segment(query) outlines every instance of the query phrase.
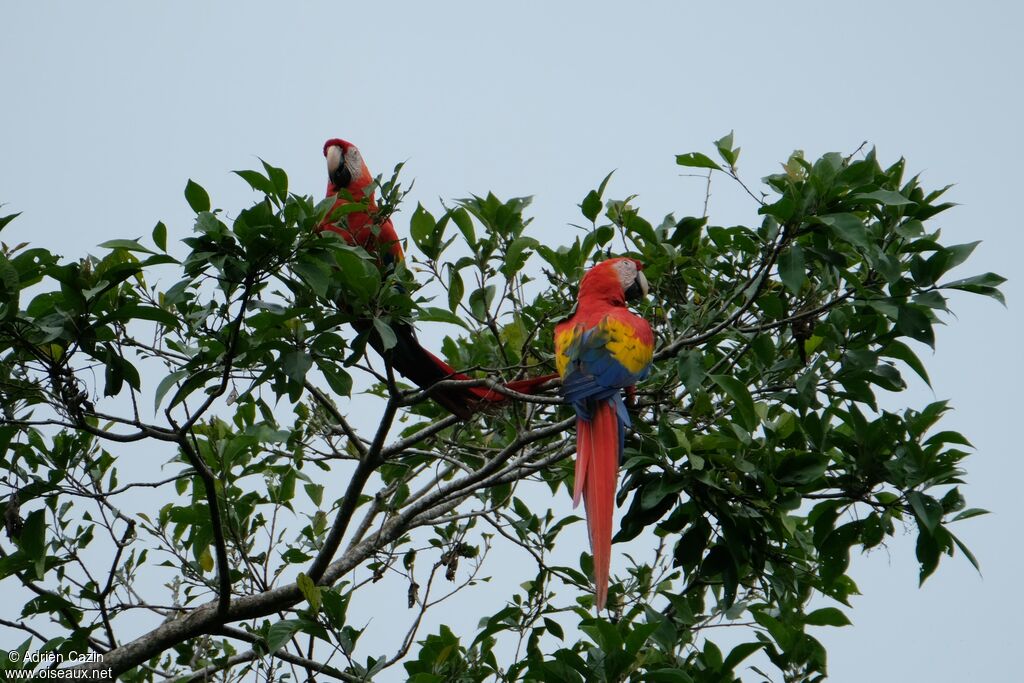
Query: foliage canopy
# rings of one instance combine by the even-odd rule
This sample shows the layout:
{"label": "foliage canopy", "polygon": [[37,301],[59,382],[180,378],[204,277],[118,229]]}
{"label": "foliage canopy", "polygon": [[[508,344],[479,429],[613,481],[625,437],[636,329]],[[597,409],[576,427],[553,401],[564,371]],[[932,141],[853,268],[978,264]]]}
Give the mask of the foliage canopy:
{"label": "foliage canopy", "polygon": [[[9,541],[0,548],[0,582],[9,598],[3,626],[23,634],[22,650],[98,652],[123,681],[239,679],[254,670],[361,682],[400,665],[412,681],[734,681],[744,660],[759,650],[778,671],[754,671],[789,682],[823,679],[827,654],[807,627],[846,625],[843,606],[858,589],[848,574],[851,551],[877,547],[907,525],[915,528],[922,583],[956,549],[975,562],[950,525],[984,511],[967,507],[959,489],[968,439],[936,426],[949,406],[943,401],[895,412],[879,409],[877,392],[901,392],[906,371],[929,380],[916,350],[932,344],[951,289],[1001,298],[997,274],[950,278],[977,244],[946,245],[933,225],[950,203],[905,174],[903,160],[883,168],[874,152],[825,155],[812,163],[796,152],[752,199],[753,225],[718,226],[706,216],[645,220],[634,198],[606,199],[608,177],[579,204],[588,225],[570,245],[556,246],[530,235],[526,198],[468,197],[432,213],[418,205],[409,220],[415,260],[382,272],[373,256],[316,230],[332,205],[289,192],[286,173],[272,166],[237,172],[259,196],[232,220],[191,180],[184,195],[196,214],[194,232],[171,254],[162,222],[147,243],[123,238],[102,244],[103,256],[69,260],[32,245],[4,246],[0,262],[0,447]],[[345,324],[366,317],[385,341],[394,321],[454,323],[462,328],[442,349],[454,366],[471,369],[481,383],[552,370],[550,328],[566,312],[583,270],[609,250],[642,259],[655,296],[641,307],[659,340],[654,374],[641,386],[621,475],[619,540],[638,548],[613,578],[609,613],[594,616],[586,553],[577,562],[553,563],[561,533],[579,519],[569,514],[573,416],[554,390],[459,423],[366,352],[366,339]],[[530,556],[533,569],[474,633],[418,632],[424,614],[455,592],[479,590],[489,550]],[[347,613],[378,581],[407,600],[408,614],[386,619],[392,650],[382,655],[358,646],[365,628]],[[678,165],[742,184],[731,134],[714,143],[720,162],[700,153],[678,155]],[[746,630],[746,641],[723,653],[708,627],[727,623]],[[379,186],[385,215],[405,196],[397,171]],[[379,405],[369,429],[364,406]]]}

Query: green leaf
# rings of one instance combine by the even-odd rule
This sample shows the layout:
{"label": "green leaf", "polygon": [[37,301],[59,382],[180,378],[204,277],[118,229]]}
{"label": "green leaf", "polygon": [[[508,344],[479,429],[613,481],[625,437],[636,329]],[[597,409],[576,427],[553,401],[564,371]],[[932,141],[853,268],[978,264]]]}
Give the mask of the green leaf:
{"label": "green leaf", "polygon": [[[0,671],[20,671],[26,668],[24,664],[26,660],[25,656],[33,642],[32,635],[31,635],[16,648],[10,649],[9,646],[5,648],[0,660]],[[5,676],[6,681],[14,679],[14,674]],[[24,679],[31,680],[30,676],[26,674]]]}
{"label": "green leaf", "polygon": [[496,293],[496,289],[495,285],[489,285],[485,287],[477,289],[470,295],[469,300],[470,309],[476,319],[483,321],[487,319],[489,309]]}
{"label": "green leaf", "polygon": [[247,182],[251,188],[258,192],[262,193],[266,195],[270,195],[274,193],[274,187],[270,179],[264,176],[258,172],[253,170],[237,170],[232,172],[237,175]]}
{"label": "green leaf", "polygon": [[991,513],[987,510],[976,508],[970,508],[961,512],[954,517],[952,521],[958,521]]}
{"label": "green leaf", "polygon": [[336,395],[345,396],[350,396],[353,383],[351,376],[344,370],[333,363],[326,360],[318,359],[317,363],[318,367],[323,374],[330,388]]}
{"label": "green leaf", "polygon": [[282,366],[287,376],[293,381],[299,384],[303,382],[313,362],[309,353],[302,350],[295,350],[281,355]]}
{"label": "green leaf", "polygon": [[624,641],[624,647],[625,651],[631,658],[635,658],[639,653],[653,633],[661,625],[656,622],[642,623],[636,624],[633,631],[627,635]]}
{"label": "green leaf", "polygon": [[730,375],[708,375],[712,380],[721,387],[731,400],[741,424],[748,432],[752,432],[760,423],[755,409],[753,400],[746,385]]}
{"label": "green leaf", "polygon": [[678,355],[677,365],[679,377],[688,391],[692,394],[697,392],[700,388],[706,374],[703,362],[703,357],[700,351],[696,349],[683,349]]}
{"label": "green leaf", "polygon": [[504,262],[499,270],[508,278],[510,278],[521,270],[530,256],[529,249],[536,247],[539,243],[534,238],[522,236],[512,241],[506,252]]}
{"label": "green leaf", "polygon": [[104,396],[110,397],[118,395],[120,392],[125,378],[123,361],[113,350],[109,349],[105,361],[105,379]]}
{"label": "green leaf", "polygon": [[885,529],[877,512],[873,512],[864,518],[864,522],[861,533],[861,541],[865,548],[871,548],[876,546],[881,543],[885,535]]}
{"label": "green leaf", "polygon": [[907,494],[907,499],[911,506],[918,521],[926,527],[929,532],[934,532],[941,522],[943,515],[943,510],[941,504],[931,496],[917,491],[912,491]]}
{"label": "green leaf", "polygon": [[303,596],[307,601],[314,612],[318,612],[322,603],[322,591],[309,576],[304,573],[300,572],[296,582],[299,589]]}
{"label": "green leaf", "polygon": [[825,456],[815,453],[800,453],[795,455],[783,456],[781,463],[774,473],[776,480],[785,485],[802,486],[813,482],[821,477],[828,467],[829,459]]}
{"label": "green leaf", "polygon": [[808,625],[821,626],[831,626],[838,627],[851,625],[851,623],[846,615],[840,609],[833,607],[826,607],[814,611],[804,617],[804,623]]}
{"label": "green leaf", "polygon": [[552,635],[564,641],[564,632],[562,628],[557,622],[545,616],[544,622],[547,629]]}
{"label": "green leaf", "polygon": [[341,246],[333,250],[333,255],[339,267],[338,272],[349,289],[362,301],[368,301],[377,294],[381,286],[381,276],[363,250],[347,246]]}
{"label": "green leaf", "polygon": [[162,251],[166,252],[167,229],[165,224],[162,222],[158,222],[152,232],[152,238],[156,246]]}
{"label": "green leaf", "polygon": [[940,288],[945,288],[954,289],[987,296],[998,301],[1004,306],[1006,306],[1005,297],[997,287],[1007,280],[991,271],[980,275],[970,277],[940,285]]}
{"label": "green leaf", "polygon": [[211,204],[209,196],[205,189],[190,179],[189,178],[184,193],[186,200],[195,213],[199,213],[210,210]]}
{"label": "green leaf", "polygon": [[907,364],[910,368],[930,386],[930,379],[923,364],[910,347],[903,343],[895,340],[888,343],[880,353],[880,355],[900,360]]}
{"label": "green leaf", "polygon": [[859,541],[863,524],[860,520],[842,525],[826,535],[820,544],[819,553],[821,561],[820,574],[826,585],[832,585],[843,576],[849,564],[849,552],[850,546]]}
{"label": "green leaf", "polygon": [[321,261],[301,254],[298,260],[292,264],[292,269],[301,279],[307,285],[319,296],[324,297],[328,294],[332,275],[331,269]]}
{"label": "green leaf", "polygon": [[263,166],[266,171],[274,190],[273,194],[283,201],[287,197],[288,185],[288,179],[286,174],[282,169],[272,166],[262,159],[260,159]]}
{"label": "green leaf", "polygon": [[714,143],[722,159],[731,167],[735,167],[740,152],[740,148],[733,148],[734,134],[734,130],[721,138]]}
{"label": "green leaf", "polygon": [[0,230],[2,230],[12,221],[16,218],[21,215],[21,211],[16,213],[0,217]]}
{"label": "green leaf", "polygon": [[383,320],[379,318],[374,318],[373,322],[374,328],[381,339],[383,350],[387,351],[397,345],[397,337],[391,326]]}
{"label": "green leaf", "polygon": [[448,297],[448,302],[450,310],[454,313],[457,309],[464,295],[464,284],[459,271],[452,266],[449,270]]}
{"label": "green leaf", "polygon": [[475,248],[476,244],[476,238],[474,229],[472,219],[468,211],[461,206],[452,210],[450,213],[452,219],[463,235],[467,243],[471,248]]}
{"label": "green leaf", "polygon": [[12,319],[18,315],[21,288],[19,275],[17,270],[4,254],[0,252],[0,320]]}
{"label": "green leaf", "polygon": [[34,563],[36,571],[36,578],[42,579],[45,566],[46,546],[46,521],[44,509],[38,509],[31,512],[26,518],[17,541],[21,549],[30,560]]}
{"label": "green leaf", "polygon": [[[943,273],[947,272],[964,263],[970,256],[981,242],[976,240],[975,242],[953,245],[945,248],[946,259],[943,268]],[[1001,284],[1001,282],[996,283],[986,283],[996,285]]]}
{"label": "green leaf", "polygon": [[722,664],[725,671],[731,671],[740,663],[756,651],[763,648],[765,644],[761,642],[750,642],[746,643],[742,643],[733,648]]}
{"label": "green leaf", "polygon": [[802,246],[795,241],[790,247],[779,256],[778,265],[780,276],[786,288],[795,294],[799,294],[801,288],[806,279],[806,268]]}
{"label": "green leaf", "polygon": [[434,234],[437,224],[434,218],[421,204],[418,204],[410,220],[410,233],[415,244],[428,258],[436,258],[436,242]]}
{"label": "green leaf", "polygon": [[636,210],[630,209],[628,210],[623,210],[620,215],[621,223],[628,233],[632,233],[641,237],[644,244],[650,246],[658,244],[659,239],[653,228],[649,222],[641,217]]}
{"label": "green leaf", "polygon": [[436,307],[421,307],[419,315],[417,316],[419,320],[424,321],[441,322],[458,325],[464,328],[468,329],[466,323],[456,315],[448,310]]}
{"label": "green leaf", "polygon": [[921,307],[910,305],[900,306],[896,322],[896,328],[902,334],[927,344],[934,348],[935,340],[931,320]]}
{"label": "green leaf", "polygon": [[867,200],[883,204],[887,206],[897,206],[913,204],[914,202],[901,194],[894,191],[881,189],[872,192],[856,194],[850,199],[857,200]]}
{"label": "green leaf", "polygon": [[865,225],[859,217],[851,213],[838,213],[819,216],[817,220],[831,228],[834,235],[838,238],[856,246],[867,248],[870,244]]}
{"label": "green leaf", "polygon": [[[594,224],[603,207],[603,195],[614,171],[607,174],[596,190],[591,190],[586,196],[579,206],[584,216]],[[602,226],[608,228],[611,226]]]}
{"label": "green leaf", "polygon": [[300,630],[302,624],[301,620],[294,619],[290,620],[282,620],[270,626],[266,637],[267,647],[270,654],[274,653],[290,641],[294,634]]}
{"label": "green leaf", "polygon": [[754,610],[752,613],[756,622],[765,628],[770,636],[783,651],[789,650],[792,646],[797,634],[793,628],[772,616],[760,610]]}
{"label": "green leaf", "polygon": [[940,542],[940,537],[948,538],[949,534],[942,527],[938,527],[935,534],[930,533],[927,529],[919,527],[919,532],[915,548],[916,556],[920,564],[919,575],[919,585],[923,585],[926,579],[934,572],[938,565],[942,549]]}
{"label": "green leaf", "polygon": [[723,170],[717,163],[702,153],[693,152],[691,153],[676,155],[676,164],[685,167],[704,168],[719,170]]}
{"label": "green leaf", "polygon": [[312,502],[319,508],[322,505],[324,489],[324,485],[314,484],[305,484],[304,489]]}
{"label": "green leaf", "polygon": [[156,253],[140,244],[137,240],[121,239],[107,240],[97,246],[103,248],[112,249],[124,249],[130,251],[135,251],[150,254]]}
{"label": "green leaf", "polygon": [[584,216],[592,222],[595,222],[603,207],[603,202],[596,191],[590,190],[579,206]]}
{"label": "green leaf", "polygon": [[163,398],[172,387],[180,380],[188,376],[189,370],[179,370],[166,375],[160,382],[156,390],[154,400],[154,410],[158,410],[161,402]]}
{"label": "green leaf", "polygon": [[953,541],[960,549],[968,560],[979,573],[980,571],[980,565],[977,559],[974,555],[962,541],[952,533],[949,534]]}
{"label": "green leaf", "polygon": [[983,274],[970,277],[950,282],[940,285],[941,288],[963,288],[964,285],[979,285],[993,287],[997,287],[1006,282],[1006,278],[992,272],[988,272]]}
{"label": "green leaf", "polygon": [[614,172],[614,170],[606,175],[596,190],[591,190],[580,205],[581,210],[585,217],[593,223],[599,214],[603,206],[602,198],[608,183]]}

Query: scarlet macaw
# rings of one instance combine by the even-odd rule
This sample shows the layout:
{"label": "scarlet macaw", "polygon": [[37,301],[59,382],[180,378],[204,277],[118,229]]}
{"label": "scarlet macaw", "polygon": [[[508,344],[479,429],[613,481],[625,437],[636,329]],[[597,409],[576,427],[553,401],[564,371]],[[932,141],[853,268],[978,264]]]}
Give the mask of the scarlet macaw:
{"label": "scarlet macaw", "polygon": [[[326,222],[319,227],[337,233],[350,244],[358,245],[382,258],[383,266],[405,258],[391,218],[376,224],[373,214],[377,208],[372,187],[373,179],[358,149],[350,142],[335,138],[326,141],[323,149],[328,171],[327,197],[336,196],[332,209],[352,201],[367,201],[367,210],[347,213],[345,225]],[[424,390],[442,380],[471,380],[469,376],[456,372],[453,368],[420,345],[411,326],[404,323],[391,323],[398,342],[392,349],[385,350],[381,340],[367,320],[353,324],[360,331],[369,331],[369,341],[376,351],[389,360],[393,369]],[[506,400],[506,396],[488,388],[475,386],[435,389],[431,396],[446,409],[463,419],[468,419],[481,405],[500,403]],[[539,386],[557,376],[549,375],[505,383],[508,389],[521,393],[534,393]],[[343,189],[349,193],[351,200],[338,194]]]}
{"label": "scarlet macaw", "polygon": [[362,247],[371,253],[381,254],[385,260],[403,260],[404,254],[392,222],[389,217],[379,224],[375,224],[372,214],[377,208],[372,189],[373,178],[359,151],[352,143],[339,139],[329,139],[324,146],[324,155],[327,160],[328,176],[327,197],[336,196],[332,210],[350,201],[339,195],[339,189],[347,190],[354,202],[366,201],[368,210],[347,214],[347,226],[340,226],[334,223],[326,223],[320,227],[340,234],[347,242]]}
{"label": "scarlet macaw", "polygon": [[573,500],[575,507],[583,496],[593,559],[597,610],[603,609],[607,599],[614,501],[618,466],[623,454],[625,434],[630,420],[622,394],[649,374],[653,353],[653,334],[647,321],[627,309],[626,302],[646,296],[648,287],[640,262],[629,258],[615,258],[597,264],[585,274],[580,284],[577,306],[572,316],[555,327],[554,334],[557,370],[562,378],[561,394],[573,404],[577,417],[577,452]]}

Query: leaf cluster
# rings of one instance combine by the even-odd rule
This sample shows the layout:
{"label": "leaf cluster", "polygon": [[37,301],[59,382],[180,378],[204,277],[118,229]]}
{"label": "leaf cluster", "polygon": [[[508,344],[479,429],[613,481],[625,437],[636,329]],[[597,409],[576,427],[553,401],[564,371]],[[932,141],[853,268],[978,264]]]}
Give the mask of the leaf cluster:
{"label": "leaf cluster", "polygon": [[[432,212],[419,204],[408,219],[415,256],[391,267],[319,226],[371,208],[363,201],[334,206],[289,192],[285,171],[271,166],[237,172],[258,198],[230,219],[193,180],[184,193],[195,214],[193,233],[169,250],[167,226],[158,223],[148,239],[118,239],[101,244],[102,254],[70,261],[31,245],[4,246],[0,261],[0,460],[7,471],[5,521],[11,541],[0,553],[0,581],[28,592],[14,625],[50,652],[95,650],[126,680],[281,672],[366,681],[400,663],[414,681],[733,681],[741,667],[774,667],[785,681],[817,681],[827,673],[827,657],[812,629],[850,623],[843,609],[858,589],[848,573],[851,557],[912,529],[922,582],[955,551],[978,564],[953,530],[954,523],[985,512],[968,506],[960,489],[969,443],[962,434],[937,427],[949,403],[888,410],[911,374],[929,382],[920,350],[935,345],[935,327],[947,317],[950,290],[1001,298],[999,275],[951,276],[978,243],[946,245],[934,223],[951,206],[898,163],[882,166],[873,150],[861,155],[826,154],[812,163],[795,152],[756,195],[740,177],[732,134],[714,143],[720,162],[698,152],[676,156],[679,165],[746,188],[757,214],[752,225],[719,226],[706,215],[647,219],[635,197],[609,198],[610,174],[579,203],[585,224],[570,245],[540,238],[525,215],[530,199],[470,196]],[[608,613],[593,615],[588,553],[568,560],[562,534],[580,519],[569,514],[573,412],[552,392],[457,422],[366,350],[371,334],[392,347],[395,325],[456,324],[441,351],[479,384],[553,371],[550,329],[568,311],[581,273],[611,252],[642,259],[655,295],[640,308],[658,338],[654,372],[640,388],[622,467],[616,552],[627,560],[612,582]],[[441,603],[486,581],[487,554],[497,545],[530,559],[532,575],[469,635],[441,626],[423,637],[420,628]],[[369,627],[351,615],[384,595],[401,595],[409,629],[389,628],[393,651],[365,657],[359,641]],[[164,479],[122,475],[124,458],[155,457],[164,460]],[[395,212],[404,196],[397,170],[381,189],[378,223]],[[141,608],[162,619],[150,632],[134,633],[123,615]],[[745,641],[724,653],[712,635],[723,625],[745,630]],[[167,579],[161,588],[142,578],[147,572]]]}

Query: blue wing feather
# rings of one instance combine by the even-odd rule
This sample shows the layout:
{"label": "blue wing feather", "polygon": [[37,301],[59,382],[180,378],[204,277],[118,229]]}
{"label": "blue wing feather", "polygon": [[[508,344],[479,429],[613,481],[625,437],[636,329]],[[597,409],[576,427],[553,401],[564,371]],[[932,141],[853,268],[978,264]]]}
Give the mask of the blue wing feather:
{"label": "blue wing feather", "polygon": [[646,374],[646,367],[641,375],[632,373],[614,357],[607,347],[608,334],[597,326],[583,332],[566,351],[570,363],[568,371],[563,379],[561,390],[562,395],[571,402],[579,419],[590,420],[597,402],[607,400],[613,404],[619,424],[619,455],[623,453],[626,428],[632,423],[622,396],[622,389],[633,385]]}

